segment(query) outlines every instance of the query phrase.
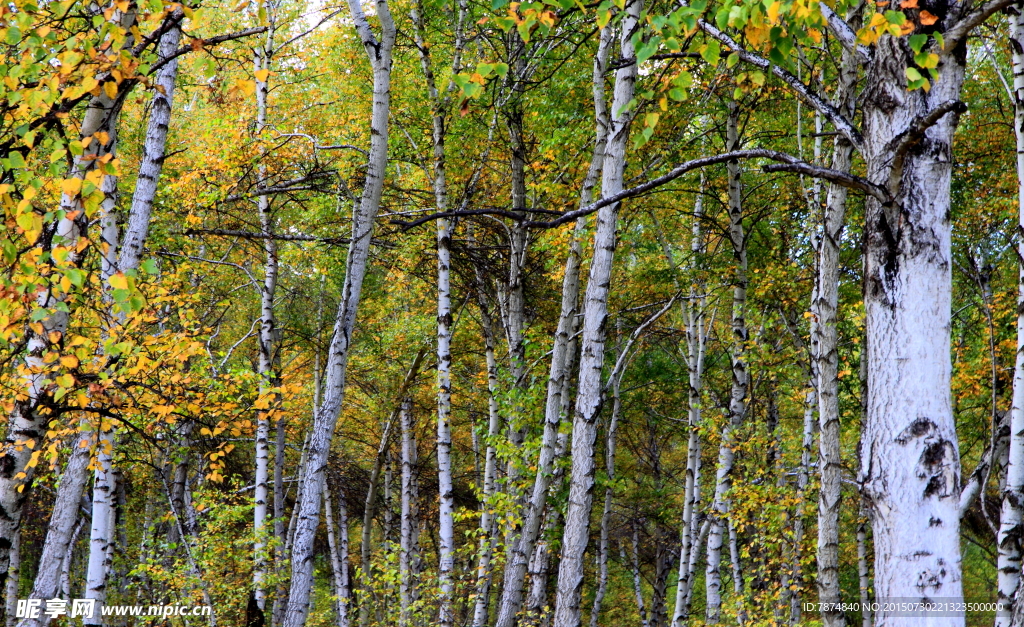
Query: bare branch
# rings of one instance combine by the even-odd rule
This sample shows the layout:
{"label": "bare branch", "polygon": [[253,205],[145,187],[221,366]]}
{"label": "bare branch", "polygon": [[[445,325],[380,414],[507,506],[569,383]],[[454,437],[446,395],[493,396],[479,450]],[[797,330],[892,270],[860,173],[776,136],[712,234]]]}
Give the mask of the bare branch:
{"label": "bare branch", "polygon": [[866,64],[870,61],[873,55],[873,50],[866,46],[857,43],[856,31],[842,18],[831,9],[826,3],[822,2],[819,6],[822,14],[825,18],[830,30],[840,42],[844,48],[855,55],[859,63]]}
{"label": "bare branch", "polygon": [[243,38],[262,33],[266,31],[268,27],[256,27],[240,31],[217,36],[201,40],[201,46],[186,45],[181,47],[171,55],[161,59],[150,67],[150,74],[153,74],[171,60],[191,52],[220,44],[229,41]]}
{"label": "bare branch", "polygon": [[981,24],[993,14],[1014,4],[1015,0],[990,0],[961,19],[953,26],[943,33],[944,46],[942,52],[947,54],[952,52],[968,35],[973,29]]}
{"label": "bare branch", "polygon": [[786,153],[765,149],[749,149],[730,152],[685,162],[661,176],[592,203],[577,210],[559,214],[549,210],[531,210],[537,212],[557,214],[557,218],[550,221],[538,221],[526,220],[512,211],[497,209],[487,209],[443,212],[427,215],[410,222],[392,220],[393,224],[408,229],[439,218],[472,215],[489,215],[505,217],[518,221],[528,228],[553,228],[593,213],[604,207],[648,192],[668,183],[693,170],[734,160],[759,158],[782,162],[782,166],[769,165],[764,168],[765,172],[790,171],[830,181],[839,185],[864,192],[878,199],[884,204],[891,204],[892,198],[886,189],[861,177],[823,167],[810,164]]}
{"label": "bare branch", "polygon": [[703,31],[737,53],[740,59],[765,71],[770,71],[783,81],[795,94],[824,115],[855,147],[860,148],[863,140],[860,132],[837,108],[791,73],[780,66],[759,55],[747,51],[729,36],[714,26],[701,19],[698,24]]}

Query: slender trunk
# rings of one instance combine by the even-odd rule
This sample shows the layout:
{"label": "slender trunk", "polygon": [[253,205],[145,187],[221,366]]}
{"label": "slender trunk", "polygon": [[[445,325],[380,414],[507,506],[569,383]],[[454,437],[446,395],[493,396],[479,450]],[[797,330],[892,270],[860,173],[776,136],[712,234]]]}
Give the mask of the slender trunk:
{"label": "slender trunk", "polygon": [[[330,486],[327,484],[324,491],[324,502],[330,557],[332,569],[338,623],[338,627],[348,627],[348,596],[347,563],[347,513],[343,515],[340,533],[340,542],[337,536]],[[339,495],[341,499],[341,508],[344,513],[344,495]]]}
{"label": "slender trunk", "polygon": [[373,95],[371,143],[364,192],[353,213],[351,242],[346,262],[346,273],[327,362],[324,400],[314,419],[309,449],[307,473],[299,502],[291,561],[292,572],[288,606],[284,618],[284,627],[304,627],[309,609],[309,601],[313,583],[314,541],[320,518],[320,505],[326,465],[345,390],[345,375],[361,292],[368,265],[369,250],[374,224],[380,205],[387,162],[388,118],[390,107],[390,82],[393,48],[396,31],[386,0],[376,0],[376,13],[382,28],[381,41],[376,40],[358,0],[350,0],[349,5],[359,34],[373,69]]}
{"label": "slender trunk", "polygon": [[[816,282],[811,307],[813,320],[812,355],[815,362],[820,430],[819,443],[819,464],[820,483],[818,505],[817,582],[819,601],[827,608],[837,608],[841,600],[839,581],[839,520],[841,504],[841,481],[842,465],[840,445],[841,430],[838,392],[838,332],[836,324],[838,302],[840,242],[845,223],[847,189],[834,184],[829,186],[822,219],[822,232],[818,241]],[[837,108],[852,118],[858,69],[853,53],[844,52],[836,101]],[[853,146],[843,135],[836,136],[831,168],[842,173],[850,170]],[[826,609],[821,612],[825,627],[845,627],[844,613],[838,609]]]}
{"label": "slender trunk", "polygon": [[58,587],[58,596],[63,599],[67,599],[71,598],[71,572],[73,565],[74,550],[84,522],[84,519],[80,517],[76,523],[66,550],[61,566],[60,584]]}
{"label": "slender trunk", "polygon": [[[274,238],[275,220],[271,211],[271,195],[259,193],[256,201],[264,247],[264,280],[260,292],[261,317],[258,341],[259,349],[258,372],[260,379],[260,400],[266,407],[257,410],[257,424],[255,450],[254,558],[253,581],[255,599],[260,611],[266,610],[266,592],[264,586],[267,566],[266,543],[266,522],[268,510],[269,442],[270,424],[274,413],[279,410],[273,390],[278,384],[274,370],[274,358],[277,331],[274,310],[278,272],[278,258],[277,243]],[[255,136],[258,142],[266,128],[269,90],[269,74],[273,55],[274,21],[271,17],[265,39],[256,49],[254,74],[256,79],[256,111]],[[266,148],[261,145],[256,184],[257,193],[267,188]]]}
{"label": "slender trunk", "polygon": [[[602,372],[604,356],[608,300],[616,238],[619,203],[612,203],[598,212],[592,260],[585,298],[579,380],[572,435],[572,466],[569,495],[569,503],[564,526],[555,608],[554,627],[580,627],[580,604],[584,579],[584,559],[589,537],[595,470],[595,442],[597,434],[597,421],[603,398]],[[622,190],[628,141],[632,115],[626,106],[633,98],[637,71],[635,63],[616,70],[614,94],[602,173],[602,195],[606,197]],[[642,0],[633,0],[627,4],[621,25],[620,50],[622,58],[633,58],[634,50],[632,36],[642,10]]]}
{"label": "slender trunk", "polygon": [[862,502],[858,513],[857,536],[858,578],[859,598],[861,606],[862,622],[862,627],[872,627],[872,613],[869,605],[870,601],[869,591],[870,587],[870,577],[868,555],[868,523]]}
{"label": "slender trunk", "polygon": [[411,401],[407,400],[403,402],[400,414],[402,437],[402,483],[401,506],[401,526],[399,564],[400,588],[400,627],[412,626],[412,604],[415,599],[416,582],[413,562],[416,558],[419,531],[417,473],[418,456],[414,430],[415,424],[413,419]]}
{"label": "slender trunk", "polygon": [[[439,578],[440,592],[439,622],[442,627],[451,627],[455,621],[452,608],[454,585],[454,505],[451,451],[452,446],[450,424],[451,402],[451,325],[452,321],[450,295],[450,237],[448,219],[438,219],[437,225],[438,282],[437,313],[437,386],[438,391],[437,450],[439,489],[439,536]],[[435,162],[435,185],[444,186],[443,160]],[[437,192],[439,210],[444,212],[442,193]]]}
{"label": "slender trunk", "polygon": [[[729,526],[729,492],[732,486],[732,473],[734,464],[736,432],[743,423],[746,416],[749,376],[747,371],[745,346],[748,338],[745,316],[747,284],[748,286],[746,239],[743,224],[742,198],[739,162],[733,161],[728,163],[729,209],[729,236],[735,260],[735,267],[733,279],[732,324],[733,340],[731,350],[732,381],[728,421],[724,427],[719,451],[714,500],[709,518],[711,525],[708,538],[706,575],[707,603],[706,615],[709,625],[719,622],[722,602],[720,569],[723,538]],[[727,151],[737,150],[740,146],[738,127],[739,105],[730,101],[727,131]]]}
{"label": "slender trunk", "polygon": [[[1017,232],[1018,246],[1017,346],[1012,393],[1009,450],[1005,484],[1003,489],[999,531],[997,542],[997,577],[998,601],[1008,608],[1015,605],[1020,582],[1022,563],[1022,535],[1024,531],[1024,256],[1024,220],[1024,3],[1016,3],[1009,14],[1014,83],[1014,127],[1016,142],[1016,164],[1018,180],[1019,227]],[[1009,612],[999,612],[996,618],[995,627],[1008,627],[1011,617]],[[980,491],[983,499],[984,490],[982,485]]]}
{"label": "slender trunk", "polygon": [[640,568],[639,551],[639,525],[635,521],[632,526],[631,545],[632,551],[631,558],[633,589],[641,627],[648,627],[648,620],[644,600]]}
{"label": "slender trunk", "polygon": [[[364,627],[369,624],[370,614],[370,593],[372,577],[372,531],[381,471],[390,445],[390,434],[398,412],[394,412],[386,422],[376,456],[374,466],[370,474],[365,502],[360,551],[362,581],[360,582],[363,593],[360,603],[359,620],[360,627]],[[420,365],[426,352],[422,348],[415,357],[398,392],[398,398],[404,398],[418,375]]]}
{"label": "slender trunk", "polygon": [[[690,265],[691,281],[690,298],[684,301],[684,315],[686,323],[686,356],[688,375],[687,451],[684,490],[684,506],[681,527],[681,544],[675,603],[671,627],[681,627],[689,619],[690,607],[688,600],[694,583],[690,566],[691,556],[695,553],[694,534],[696,528],[694,524],[699,498],[698,473],[700,462],[700,444],[699,429],[702,411],[701,395],[706,337],[704,330],[704,317],[707,304],[703,283],[697,276],[699,269],[699,258],[704,248],[700,221],[703,216],[703,177],[700,191],[695,203],[691,240],[691,258]],[[666,240],[662,239],[662,245],[670,265],[675,269],[674,258]]]}
{"label": "slender trunk", "polygon": [[[600,537],[598,549],[598,580],[591,615],[591,627],[597,627],[599,623],[600,612],[604,597],[607,591],[608,575],[607,571],[609,542],[609,529],[613,499],[613,491],[612,487],[615,477],[616,438],[621,406],[620,386],[621,376],[617,373],[612,382],[612,407],[611,416],[608,424],[606,440],[606,470],[608,485],[605,490],[600,530]],[[636,551],[637,531],[634,525],[634,554]],[[642,604],[642,599],[638,599],[638,603]]]}
{"label": "slender trunk", "polygon": [[484,288],[485,284],[482,267],[476,263],[476,288],[484,342],[488,392],[488,432],[484,466],[480,523],[479,532],[480,536],[476,574],[476,594],[472,625],[476,627],[485,627],[488,622],[488,614],[492,576],[491,561],[496,540],[496,529],[493,507],[493,498],[495,494],[497,469],[497,444],[502,428],[502,422],[498,407],[498,374],[494,351],[493,323],[487,306]]}
{"label": "slender trunk", "polygon": [[[51,599],[58,595],[62,562],[72,541],[78,520],[80,501],[89,476],[88,470],[91,457],[90,436],[73,437],[74,446],[69,461],[65,467],[47,528],[46,538],[39,560],[39,566],[29,599]],[[36,618],[24,618],[17,623],[18,627],[43,627],[49,618],[42,614]]]}
{"label": "slender trunk", "polygon": [[[578,310],[579,280],[582,250],[581,240],[586,228],[586,220],[579,220],[574,228],[563,278],[561,310],[553,344],[547,387],[544,428],[533,489],[521,527],[510,534],[512,541],[505,570],[502,596],[495,627],[512,627],[523,603],[523,592],[529,561],[535,550],[552,476],[560,424],[562,419],[562,392],[567,372],[569,348]],[[607,130],[607,114],[604,100],[603,75],[612,41],[610,31],[602,34],[594,65],[595,117],[597,121],[593,157],[581,190],[580,207],[590,203],[595,185],[602,168]]]}
{"label": "slender trunk", "polygon": [[14,627],[16,619],[16,612],[17,602],[19,598],[21,558],[21,539],[22,533],[20,529],[14,535],[9,553],[8,579],[6,583],[5,598],[6,613],[5,618],[5,623],[6,627]]}

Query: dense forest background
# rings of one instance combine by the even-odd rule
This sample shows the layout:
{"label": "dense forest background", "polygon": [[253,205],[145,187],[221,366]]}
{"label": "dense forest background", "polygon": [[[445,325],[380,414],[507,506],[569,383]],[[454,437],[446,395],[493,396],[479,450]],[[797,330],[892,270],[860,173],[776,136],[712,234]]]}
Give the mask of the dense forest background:
{"label": "dense forest background", "polygon": [[[540,1],[382,0],[338,6],[289,0],[178,3],[159,0],[15,0],[0,7],[0,197],[6,228],[0,236],[0,394],[7,423],[0,468],[0,568],[6,625],[32,627],[50,620],[17,615],[18,599],[92,598],[102,605],[210,605],[212,616],[167,620],[89,617],[87,625],[460,626],[907,625],[1024,625],[1020,580],[1024,513],[1024,243],[1024,6],[1007,0],[844,0]],[[885,610],[892,601],[1000,603],[939,615]]]}

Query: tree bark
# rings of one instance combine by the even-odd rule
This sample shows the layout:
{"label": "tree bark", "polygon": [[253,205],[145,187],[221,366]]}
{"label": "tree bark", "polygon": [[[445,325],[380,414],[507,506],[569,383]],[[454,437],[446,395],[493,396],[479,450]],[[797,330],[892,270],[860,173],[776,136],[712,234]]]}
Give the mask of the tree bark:
{"label": "tree bark", "polygon": [[[746,418],[749,380],[746,361],[746,345],[748,334],[745,317],[747,284],[748,286],[746,238],[744,233],[740,166],[736,160],[728,163],[729,236],[735,260],[733,279],[731,368],[732,381],[728,420],[723,430],[719,452],[714,500],[709,518],[711,522],[708,539],[706,576],[707,600],[706,617],[709,624],[719,623],[722,602],[720,568],[723,539],[729,525],[729,492],[732,486],[732,476],[735,454],[734,450],[736,433]],[[729,114],[727,126],[727,151],[737,150],[740,145],[738,125],[739,117],[739,105],[733,100],[729,105]]]}
{"label": "tree bark", "polygon": [[412,606],[416,596],[416,573],[412,562],[418,558],[419,514],[417,476],[418,453],[414,430],[411,401],[406,399],[402,404],[400,415],[402,436],[402,471],[401,526],[399,562],[400,592],[400,627],[408,627],[412,625]]}
{"label": "tree bark", "polygon": [[[597,432],[597,420],[603,400],[602,373],[608,312],[608,297],[612,274],[612,263],[617,240],[618,202],[602,208],[598,213],[591,266],[585,298],[579,380],[572,435],[572,466],[568,506],[563,533],[560,565],[555,604],[554,627],[579,627],[581,618],[580,604],[584,579],[584,555],[588,544],[595,472],[595,443]],[[633,113],[624,109],[633,98],[637,74],[636,63],[616,70],[614,93],[602,173],[602,195],[606,197],[622,191],[627,147]],[[642,10],[642,0],[633,0],[626,5],[621,24],[620,49],[622,58],[633,59],[634,49],[632,36]]]}
{"label": "tree bark", "polygon": [[[1010,12],[1010,41],[1013,68],[1014,122],[1018,184],[1019,226],[1017,236],[1018,268],[1017,325],[1017,349],[1015,361],[1010,418],[1009,454],[1003,491],[999,531],[997,539],[997,601],[1011,609],[1016,603],[1022,568],[1022,541],[1024,533],[1024,256],[1024,218],[1024,3],[1017,2]],[[998,612],[994,627],[1008,627],[1012,617],[1012,612]],[[984,498],[984,486],[979,485],[979,492]]]}
{"label": "tree bark", "polygon": [[[839,408],[838,366],[839,362],[837,326],[840,243],[845,222],[847,188],[832,184],[828,189],[822,220],[822,232],[818,241],[816,282],[811,307],[813,320],[812,357],[815,362],[820,430],[819,441],[819,464],[820,482],[818,511],[817,582],[819,601],[827,608],[836,608],[841,601],[839,581],[839,520],[841,504],[841,484],[842,464],[840,444],[841,430]],[[834,106],[851,119],[854,112],[858,66],[854,53],[844,51]],[[841,172],[849,172],[854,145],[844,136],[837,134],[830,167]],[[827,609],[822,612],[825,627],[845,627],[845,617],[840,609]]]}
{"label": "tree bark", "polygon": [[314,419],[307,463],[308,469],[299,503],[292,552],[292,572],[288,606],[284,618],[284,627],[303,627],[306,621],[313,581],[314,539],[320,518],[319,513],[326,465],[331,443],[345,393],[345,375],[362,287],[368,265],[368,258],[374,223],[379,210],[387,161],[388,118],[390,107],[391,52],[395,41],[396,29],[386,0],[376,0],[377,16],[383,28],[380,42],[372,32],[358,0],[350,0],[349,5],[356,27],[373,69],[373,95],[371,144],[363,194],[353,211],[351,243],[346,261],[346,273],[327,362],[324,400]]}
{"label": "tree bark", "polygon": [[[960,479],[960,460],[950,397],[950,325],[951,321],[950,188],[952,169],[952,140],[958,117],[948,107],[959,99],[965,68],[965,43],[953,44],[953,35],[947,32],[946,45],[954,49],[939,54],[938,75],[928,90],[907,91],[904,71],[911,56],[906,40],[885,35],[878,40],[868,69],[864,113],[864,152],[869,180],[888,183],[895,202],[885,206],[876,198],[866,199],[867,240],[865,266],[865,294],[868,372],[867,422],[862,434],[860,480],[872,518],[875,559],[875,590],[877,600],[962,599],[958,502]],[[880,627],[911,625],[921,619],[888,614],[883,605],[875,620]],[[929,618],[933,627],[963,626],[963,615]],[[956,4],[942,17],[944,26],[952,23],[966,5]],[[948,112],[933,120],[927,118],[944,110]]]}

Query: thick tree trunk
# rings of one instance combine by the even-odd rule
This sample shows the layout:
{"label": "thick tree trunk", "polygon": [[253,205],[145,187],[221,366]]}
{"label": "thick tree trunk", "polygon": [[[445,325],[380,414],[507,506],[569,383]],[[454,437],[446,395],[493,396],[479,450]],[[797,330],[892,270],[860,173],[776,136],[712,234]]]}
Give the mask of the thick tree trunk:
{"label": "thick tree trunk", "polygon": [[[1017,348],[1013,382],[1008,463],[1003,491],[997,547],[997,576],[998,602],[1009,608],[1015,604],[1020,583],[1022,563],[1022,542],[1024,534],[1024,255],[1024,228],[1024,3],[1016,3],[1009,15],[1014,83],[1014,128],[1016,140],[1016,164],[1018,180],[1019,227],[1017,233],[1018,269]],[[995,627],[1007,627],[1011,620],[1011,612],[999,612],[995,622]],[[983,486],[979,486],[979,494],[984,492]]]}
{"label": "thick tree trunk", "polygon": [[[579,380],[572,435],[572,466],[569,494],[569,503],[564,526],[553,627],[580,627],[580,605],[584,580],[584,559],[589,537],[595,470],[595,443],[597,432],[597,421],[603,399],[602,373],[608,312],[608,297],[612,274],[612,263],[617,240],[618,202],[602,208],[598,213],[592,261],[585,298]],[[623,190],[623,179],[632,113],[624,109],[633,98],[637,72],[635,63],[616,70],[614,93],[602,173],[602,195],[606,197]],[[633,0],[627,4],[621,23],[620,50],[622,58],[633,58],[634,50],[632,35],[642,9],[642,0]]]}
{"label": "thick tree trunk", "polygon": [[380,42],[372,32],[358,0],[350,0],[349,5],[356,27],[374,71],[371,144],[363,194],[353,212],[351,242],[346,262],[346,273],[328,356],[324,400],[314,419],[307,463],[308,468],[299,502],[292,552],[292,572],[288,606],[284,618],[284,627],[304,627],[309,609],[309,599],[313,584],[314,540],[319,522],[324,475],[330,448],[345,392],[345,375],[361,292],[368,265],[369,251],[374,224],[380,205],[387,162],[388,120],[390,105],[391,52],[395,41],[396,29],[386,0],[376,0],[377,16],[382,26],[382,34]]}
{"label": "thick tree trunk", "polygon": [[[719,451],[714,500],[709,518],[711,525],[708,538],[706,578],[707,598],[706,616],[709,624],[719,623],[722,602],[720,569],[722,548],[725,534],[729,527],[728,519],[730,506],[728,494],[732,485],[736,432],[746,418],[749,377],[747,370],[745,346],[748,338],[745,316],[747,287],[748,283],[746,240],[743,224],[742,195],[739,162],[728,162],[729,220],[729,236],[735,260],[733,281],[732,324],[733,340],[731,350],[732,382],[728,421],[724,427]],[[740,105],[731,101],[727,129],[727,151],[738,150],[740,146],[738,126]]]}
{"label": "thick tree trunk", "polygon": [[[867,421],[862,435],[860,480],[872,516],[875,563],[874,586],[877,600],[917,601],[962,598],[960,543],[958,509],[960,462],[950,396],[951,257],[950,188],[952,169],[952,140],[958,117],[952,105],[959,99],[965,68],[965,43],[939,55],[938,76],[928,90],[907,91],[904,71],[911,56],[906,39],[886,35],[879,39],[866,75],[864,118],[864,152],[869,180],[888,184],[895,201],[885,206],[875,198],[867,198],[865,282],[868,376]],[[886,612],[883,605],[875,620],[880,627],[912,626],[921,619]],[[963,626],[964,616],[928,616],[932,627]],[[946,23],[964,6],[955,4],[942,18]]]}

